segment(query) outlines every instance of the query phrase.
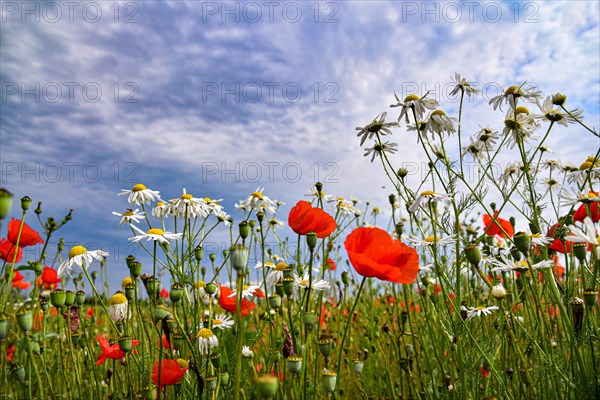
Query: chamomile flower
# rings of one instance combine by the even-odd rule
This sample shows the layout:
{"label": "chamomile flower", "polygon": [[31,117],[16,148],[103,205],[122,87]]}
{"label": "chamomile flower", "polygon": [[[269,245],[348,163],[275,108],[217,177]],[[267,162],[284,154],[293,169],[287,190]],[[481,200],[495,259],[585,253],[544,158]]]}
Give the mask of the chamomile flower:
{"label": "chamomile flower", "polygon": [[394,142],[388,142],[390,141],[382,142],[380,141],[375,143],[372,147],[366,149],[364,156],[365,157],[372,153],[371,162],[373,162],[377,156],[383,158],[383,153],[393,154],[396,153],[398,144]]}
{"label": "chamomile flower", "polygon": [[164,218],[168,216],[170,211],[168,206],[167,203],[163,202],[164,201],[160,201],[155,204],[155,205],[152,210],[152,216],[156,218]]}
{"label": "chamomile flower", "polygon": [[248,358],[252,357],[253,353],[253,352],[248,346],[244,345],[242,348],[242,356],[246,358]]}
{"label": "chamomile flower", "polygon": [[456,235],[452,235],[444,238],[440,238],[433,236],[429,236],[424,239],[420,239],[414,235],[410,234],[407,238],[415,248],[421,248],[429,246],[433,246],[435,244],[438,246],[443,246],[452,245],[456,243]]}
{"label": "chamomile flower", "polygon": [[[502,272],[519,271],[528,270],[529,268],[526,260],[515,261],[507,259],[503,254],[500,257],[502,261],[495,259],[491,260],[492,264],[497,266],[491,269],[492,272]],[[555,261],[551,260],[542,261],[532,265],[532,269],[539,269],[553,267]]]}
{"label": "chamomile flower", "polygon": [[70,272],[73,266],[76,265],[83,269],[88,267],[94,260],[101,261],[104,257],[108,257],[109,253],[99,250],[95,250],[89,251],[83,246],[78,245],[71,248],[69,252],[69,258],[61,263],[58,269],[57,273],[58,277],[62,277],[66,272],[70,277]]}
{"label": "chamomile flower", "polygon": [[266,278],[267,285],[273,286],[277,284],[283,277],[283,270],[289,266],[283,261],[281,261],[276,264],[269,262],[265,262],[264,264],[260,263],[257,264],[256,268],[261,268],[266,267],[270,269],[270,270]]}
{"label": "chamomile flower", "polygon": [[145,185],[138,183],[130,190],[122,189],[120,193],[116,196],[121,196],[128,195],[128,202],[131,204],[140,205],[145,203],[150,205],[154,200],[158,200],[160,195],[159,191],[147,189]]}
{"label": "chamomile flower", "polygon": [[559,197],[561,201],[559,205],[567,207],[573,206],[579,203],[589,204],[593,202],[600,202],[600,196],[597,196],[594,192],[590,191],[586,192],[576,192],[563,189],[560,194]]}
{"label": "chamomile flower", "polygon": [[529,111],[526,107],[520,106],[515,110],[517,111],[509,110],[505,116],[503,134],[506,136],[510,135],[506,142],[507,146],[511,149],[518,143],[521,141],[526,142],[539,138],[533,134],[540,126],[533,117],[529,116]]}
{"label": "chamomile flower", "polygon": [[[317,291],[330,290],[330,283],[324,280],[319,280],[313,279],[311,287],[312,290]],[[305,273],[303,277],[295,275],[296,286],[306,289],[309,287],[310,279],[309,274]]]}
{"label": "chamomile flower", "polygon": [[259,188],[250,195],[244,200],[239,203],[235,208],[241,208],[245,210],[266,211],[266,212],[275,213],[277,206],[276,202],[263,194],[264,188]]}
{"label": "chamomile flower", "polygon": [[578,168],[574,168],[570,171],[567,172],[567,181],[571,183],[577,183],[582,186],[588,178],[593,182],[600,180],[600,160],[594,156],[589,156]]}
{"label": "chamomile flower", "polygon": [[220,210],[222,211],[215,212],[213,213],[217,218],[219,222],[223,222],[227,227],[231,227],[232,223],[232,219],[230,215],[229,215],[224,211]]}
{"label": "chamomile flower", "polygon": [[544,170],[549,169],[551,172],[555,170],[562,170],[563,168],[563,164],[561,161],[554,159],[548,159],[541,162],[540,165],[543,171]]}
{"label": "chamomile flower", "polygon": [[171,214],[177,217],[207,217],[212,209],[203,198],[195,198],[192,194],[188,193],[184,187],[181,197],[169,200],[169,210]]}
{"label": "chamomile flower", "polygon": [[121,217],[121,219],[119,223],[119,225],[123,225],[125,223],[131,223],[131,221],[138,223],[144,218],[144,212],[139,213],[139,209],[136,208],[135,210],[129,209],[126,212],[122,213],[112,212],[112,214]]}
{"label": "chamomile flower", "polygon": [[403,116],[405,117],[405,122],[409,124],[409,113],[411,118],[413,117],[412,112],[413,108],[416,115],[417,120],[421,119],[425,113],[426,109],[430,110],[434,110],[440,104],[434,99],[428,99],[427,96],[429,93],[428,91],[423,97],[419,97],[419,96],[415,94],[411,94],[405,97],[404,101],[400,101],[400,100],[396,94],[394,95],[398,103],[390,105],[390,107],[401,107],[401,111],[398,119],[398,123],[401,121]]}
{"label": "chamomile flower", "polygon": [[363,127],[357,127],[354,129],[359,131],[356,137],[361,137],[360,145],[362,146],[367,139],[371,139],[379,133],[380,135],[393,134],[389,128],[394,127],[399,125],[394,122],[390,122],[386,123],[385,119],[387,115],[387,112],[383,112],[374,118],[371,123]]}
{"label": "chamomile flower", "polygon": [[550,193],[561,189],[562,185],[560,182],[555,179],[548,178],[544,178],[540,182],[543,186],[547,188],[547,189],[546,193]]}
{"label": "chamomile flower", "polygon": [[572,234],[565,236],[565,240],[568,241],[578,243],[585,243],[598,246],[600,243],[600,235],[598,231],[590,217],[584,217],[583,223],[585,227],[585,231],[573,225],[568,226]]}
{"label": "chamomile flower", "polygon": [[456,127],[455,129],[454,123],[458,124],[458,120],[456,118],[447,116],[445,112],[441,110],[437,109],[432,112],[427,120],[426,128],[424,133],[431,133],[432,139],[436,139],[434,133],[441,135],[444,133],[452,133],[456,132]]}
{"label": "chamomile flower", "polygon": [[467,314],[467,318],[465,319],[469,320],[473,318],[482,316],[491,315],[493,311],[497,310],[500,308],[498,306],[494,306],[486,307],[482,306],[474,307],[467,306],[465,307]]}
{"label": "chamomile flower", "polygon": [[335,201],[337,197],[334,195],[326,194],[323,190],[319,191],[317,191],[314,187],[308,190],[308,194],[306,194],[306,196],[313,197],[316,199],[321,198],[327,202],[331,202]]}
{"label": "chamomile flower", "polygon": [[206,305],[210,304],[210,297],[208,293],[207,293],[205,289],[207,284],[203,281],[199,281],[194,284],[194,286],[193,290],[195,301],[199,303],[201,303],[200,302]]}
{"label": "chamomile flower", "polygon": [[431,202],[450,202],[452,198],[450,194],[443,194],[437,193],[433,191],[424,191],[418,196],[408,210],[410,213],[414,213],[420,206],[427,204]]}
{"label": "chamomile flower", "polygon": [[112,296],[108,310],[109,314],[113,320],[113,321],[118,322],[131,317],[128,311],[128,301],[126,297],[119,290]]}
{"label": "chamomile flower", "polygon": [[334,207],[333,208],[337,210],[339,210],[340,214],[345,215],[360,215],[361,211],[357,208],[355,206],[353,202],[351,201],[346,200],[343,198],[338,198],[336,203]]}
{"label": "chamomile flower", "polygon": [[472,95],[476,94],[480,91],[474,88],[468,83],[466,79],[462,77],[459,73],[455,73],[453,81],[457,84],[450,93],[450,96],[454,96],[460,92],[466,93],[469,98]]}
{"label": "chamomile flower", "polygon": [[224,199],[214,199],[207,197],[206,196],[203,200],[205,201],[207,210],[215,215],[219,213],[223,212],[223,208],[220,204],[220,202]]}
{"label": "chamomile flower", "polygon": [[500,182],[505,186],[509,184],[511,179],[512,178],[517,176],[519,172],[523,170],[523,164],[519,162],[514,162],[516,163],[509,163],[500,177]]}
{"label": "chamomile flower", "polygon": [[[260,286],[256,285],[244,285],[242,289],[242,298],[246,298],[247,299],[256,295],[257,295],[260,290]],[[231,294],[227,297],[232,298],[233,298],[237,296],[237,291],[233,290]]]}
{"label": "chamomile flower", "polygon": [[492,105],[495,111],[498,107],[502,112],[502,104],[506,102],[514,110],[516,106],[518,99],[522,99],[529,102],[535,102],[541,98],[541,92],[536,90],[532,87],[528,88],[524,88],[526,82],[524,82],[520,85],[513,85],[509,87],[505,90],[503,94],[494,97],[490,99],[489,104]]}
{"label": "chamomile flower", "polygon": [[272,218],[268,220],[269,225],[274,228],[284,227],[284,222],[280,220],[274,219],[276,218]]}
{"label": "chamomile flower", "polygon": [[167,243],[171,240],[176,240],[182,238],[182,233],[174,233],[166,232],[161,229],[157,228],[152,228],[145,232],[140,229],[134,225],[130,226],[139,234],[127,240],[134,242],[139,242],[145,239],[148,241],[158,241],[160,244]]}
{"label": "chamomile flower", "polygon": [[473,138],[470,138],[470,145],[463,147],[461,155],[465,156],[466,155],[471,155],[474,159],[485,160],[488,158],[488,153],[485,148],[482,142],[474,141]]}
{"label": "chamomile flower", "polygon": [[212,328],[215,329],[229,329],[233,327],[235,323],[235,322],[232,317],[225,314],[221,314],[216,316],[215,317],[212,321]]}
{"label": "chamomile flower", "polygon": [[200,354],[207,355],[211,353],[211,349],[218,347],[219,344],[218,339],[210,329],[206,328],[202,328],[197,334],[198,338]]}
{"label": "chamomile flower", "polygon": [[530,238],[533,245],[540,246],[545,246],[551,244],[554,240],[555,239],[538,233],[535,234],[531,233],[527,233]]}
{"label": "chamomile flower", "polygon": [[[554,105],[552,100],[552,96],[547,96],[543,104],[540,105],[538,101],[538,106],[543,114],[537,116],[537,118],[548,121],[555,122],[564,126],[567,127],[569,123],[575,123],[578,121],[574,118],[581,119],[583,111],[577,110],[570,111],[571,115],[564,113],[561,111],[554,108]],[[572,114],[575,118],[571,117]]]}

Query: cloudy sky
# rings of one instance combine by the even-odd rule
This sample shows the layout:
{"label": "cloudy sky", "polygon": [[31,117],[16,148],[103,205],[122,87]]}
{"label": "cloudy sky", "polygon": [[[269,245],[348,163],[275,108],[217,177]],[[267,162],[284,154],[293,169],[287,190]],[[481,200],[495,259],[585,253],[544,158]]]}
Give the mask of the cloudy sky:
{"label": "cloudy sky", "polygon": [[[325,192],[351,197],[386,206],[391,186],[377,164],[364,157],[354,128],[368,124],[378,113],[389,111],[388,120],[396,120],[394,92],[401,98],[414,92],[435,97],[448,114],[457,114],[458,102],[449,95],[455,71],[460,73],[484,92],[464,105],[464,130],[469,136],[486,124],[502,130],[503,113],[493,112],[487,101],[508,86],[528,80],[546,95],[560,91],[568,95],[568,107],[583,109],[587,124],[599,127],[600,82],[599,3],[591,1],[384,2],[380,1],[212,2],[208,1],[52,2],[2,1],[0,31],[0,79],[2,86],[0,137],[1,185],[14,193],[17,199],[24,195],[43,201],[44,215],[60,219],[73,207],[74,219],[59,232],[70,243],[83,243],[110,251],[111,282],[119,282],[126,273],[123,260],[132,250],[126,239],[132,234],[110,212],[126,210],[127,202],[115,194],[140,182],[160,192],[165,199],[179,196],[184,187],[198,197],[222,198],[227,212],[239,218],[232,205],[259,187],[266,187],[265,194],[286,203],[281,216],[319,180],[325,183]],[[598,140],[580,128],[554,129],[548,143],[560,159],[578,164],[599,144]],[[405,124],[393,135],[400,148],[393,162],[421,166],[424,160],[414,135],[406,132]]]}

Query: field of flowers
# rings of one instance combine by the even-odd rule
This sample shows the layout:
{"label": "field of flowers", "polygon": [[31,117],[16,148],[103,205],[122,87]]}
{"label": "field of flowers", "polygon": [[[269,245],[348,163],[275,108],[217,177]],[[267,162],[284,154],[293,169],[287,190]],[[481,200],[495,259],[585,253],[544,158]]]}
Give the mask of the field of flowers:
{"label": "field of flowers", "polygon": [[[469,136],[463,129],[463,99],[479,94],[457,73],[452,94],[461,100],[457,117],[448,116],[428,94],[412,94],[391,104],[392,120],[385,111],[356,131],[366,156],[379,163],[396,190],[378,206],[332,195],[319,183],[287,212],[268,189],[259,188],[238,203],[231,217],[218,200],[186,192],[169,200],[141,182],[122,192],[124,212],[115,213],[115,220],[132,230],[129,240],[139,246],[149,263],[127,256],[128,276],[123,277],[121,289],[110,296],[103,295],[110,268],[106,264],[107,252],[78,246],[66,249],[59,235],[73,217],[70,212],[61,221],[44,215],[41,204],[27,197],[16,202],[8,189],[0,189],[0,256],[2,263],[0,294],[0,398],[137,399],[588,399],[600,399],[599,224],[600,146],[571,164],[557,160],[544,142],[560,124],[574,135],[600,135],[583,122],[583,111],[569,109],[565,94],[545,96],[523,84],[511,86],[488,104],[504,116],[504,127],[484,127]],[[387,140],[399,129],[414,134],[430,170],[418,185],[409,182],[409,171],[398,166],[401,155],[397,143]],[[228,235],[227,251],[205,254],[203,245],[216,235]],[[39,259],[23,259],[23,247],[41,246]],[[278,228],[285,223],[294,233],[291,237],[282,237]],[[514,158],[501,170],[493,167],[508,155]],[[464,167],[468,161],[477,165],[476,179]],[[21,272],[34,271],[36,279],[29,283]],[[50,242],[56,242],[57,254],[46,253]]]}

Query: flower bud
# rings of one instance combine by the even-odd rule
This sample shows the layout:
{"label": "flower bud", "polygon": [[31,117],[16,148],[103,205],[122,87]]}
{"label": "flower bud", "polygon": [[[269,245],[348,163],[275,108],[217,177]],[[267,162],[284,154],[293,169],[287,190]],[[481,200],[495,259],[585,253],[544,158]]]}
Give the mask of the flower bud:
{"label": "flower bud", "polygon": [[30,197],[26,196],[25,196],[21,198],[21,207],[23,211],[27,211],[29,208],[31,204],[32,200]]}
{"label": "flower bud", "polygon": [[397,199],[395,195],[394,194],[390,194],[388,197],[388,200],[391,206],[393,207],[396,202]]}
{"label": "flower bud", "polygon": [[269,296],[269,304],[271,308],[273,308],[277,309],[281,307],[282,303],[282,299],[280,295],[276,294]]}
{"label": "flower bud", "polygon": [[307,233],[306,238],[307,244],[310,250],[313,251],[317,244],[317,235],[314,231],[310,231],[312,232]]}
{"label": "flower bud", "polygon": [[50,296],[50,300],[53,306],[57,307],[58,308],[62,307],[65,303],[66,299],[66,295],[65,291],[59,288],[58,288],[51,292]]}
{"label": "flower bud", "polygon": [[203,247],[200,245],[199,245],[195,247],[194,251],[194,255],[197,262],[199,262],[202,260],[204,252]]}
{"label": "flower bud", "polygon": [[343,271],[341,275],[341,277],[342,281],[345,286],[348,286],[350,282],[349,275],[347,271]]}
{"label": "flower bud", "polygon": [[514,242],[515,246],[523,255],[527,256],[528,252],[531,247],[531,239],[527,233],[525,232],[519,232],[514,235]]}
{"label": "flower bud", "polygon": [[268,375],[260,375],[256,381],[258,390],[262,399],[269,399],[273,397],[277,393],[278,387],[278,378],[274,376]]}
{"label": "flower bud", "polygon": [[216,293],[218,287],[217,286],[214,282],[210,282],[212,283],[208,283],[205,288],[206,293],[212,296],[213,295]]}
{"label": "flower bud", "polygon": [[33,323],[33,316],[31,310],[25,308],[21,308],[17,314],[17,322],[21,330],[26,333],[30,331],[32,329]]}
{"label": "flower bud", "polygon": [[132,348],[133,340],[130,336],[124,335],[126,336],[121,336],[118,340],[118,344],[120,349],[125,353],[128,353]]}
{"label": "flower bud", "polygon": [[503,298],[507,295],[507,291],[506,290],[502,284],[498,284],[494,286],[493,286],[491,290],[491,296],[497,299],[501,299]]}
{"label": "flower bud", "polygon": [[3,188],[0,188],[0,221],[5,218],[9,214],[12,207],[13,197],[12,193],[7,190]]}
{"label": "flower bud", "polygon": [[170,292],[170,300],[175,303],[179,301],[183,298],[184,292],[182,285],[178,283],[174,283],[171,287]]}
{"label": "flower bud", "polygon": [[249,249],[242,245],[236,245],[231,247],[231,251],[230,256],[232,266],[238,273],[246,268],[248,264],[249,253]]}
{"label": "flower bud", "polygon": [[71,306],[74,304],[75,300],[75,294],[73,291],[69,290],[65,291],[65,305],[70,307]]}
{"label": "flower bud", "polygon": [[408,174],[408,170],[404,168],[400,168],[397,172],[397,175],[402,179],[404,179]]}
{"label": "flower bud", "polygon": [[477,245],[472,244],[465,247],[464,252],[467,259],[473,266],[478,266],[482,258],[481,250],[480,249]]}
{"label": "flower bud", "polygon": [[238,226],[239,230],[239,234],[242,239],[245,240],[249,235],[250,231],[250,227],[248,222],[244,220],[240,222]]}
{"label": "flower bud", "polygon": [[555,105],[560,106],[564,105],[565,102],[567,97],[566,96],[566,95],[559,93],[557,93],[552,96],[552,103]]}

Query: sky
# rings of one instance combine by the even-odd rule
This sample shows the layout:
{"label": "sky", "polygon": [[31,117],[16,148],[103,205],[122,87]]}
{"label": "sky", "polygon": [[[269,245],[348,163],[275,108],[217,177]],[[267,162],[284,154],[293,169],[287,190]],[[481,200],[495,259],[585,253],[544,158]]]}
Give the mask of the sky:
{"label": "sky", "polygon": [[[233,205],[260,187],[270,197],[286,203],[278,216],[285,221],[290,208],[318,181],[324,182],[324,192],[385,206],[392,187],[378,164],[365,157],[354,128],[365,125],[382,112],[388,111],[388,121],[395,121],[399,112],[388,107],[412,92],[436,98],[449,116],[458,113],[458,99],[449,96],[456,71],[483,92],[474,100],[465,101],[463,129],[469,136],[487,124],[502,129],[503,114],[492,110],[487,101],[508,86],[526,81],[546,94],[566,93],[569,108],[583,109],[586,124],[600,126],[600,8],[596,1],[428,1],[308,1],[242,2],[200,1],[98,1],[76,2],[2,1],[0,12],[0,145],[1,185],[19,198],[25,195],[43,203],[44,217],[53,216],[59,220],[73,207],[73,219],[57,233],[72,245],[80,243],[110,252],[109,265],[111,287],[128,274],[123,259],[136,250],[127,240],[132,234],[111,212],[127,210],[126,199],[115,195],[139,182],[160,192],[163,199],[178,197],[184,188],[198,197],[223,198],[222,205],[236,219],[242,218]],[[547,143],[559,159],[579,165],[600,143],[581,129],[571,127],[554,130]],[[402,124],[392,137],[400,146],[394,162],[415,171],[409,178],[417,184],[425,161],[416,138]]]}

